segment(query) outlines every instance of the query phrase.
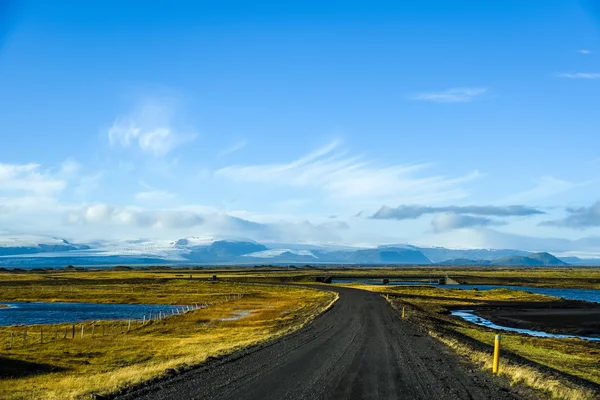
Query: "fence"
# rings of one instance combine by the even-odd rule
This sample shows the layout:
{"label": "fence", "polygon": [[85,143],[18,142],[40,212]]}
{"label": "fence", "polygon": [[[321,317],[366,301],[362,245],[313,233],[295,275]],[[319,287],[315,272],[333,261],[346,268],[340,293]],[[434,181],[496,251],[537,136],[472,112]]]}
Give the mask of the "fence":
{"label": "fence", "polygon": [[7,327],[9,331],[6,345],[8,349],[31,346],[37,344],[46,344],[101,337],[113,335],[125,334],[144,327],[152,323],[169,318],[175,318],[189,312],[206,308],[234,300],[242,298],[244,294],[232,294],[214,302],[189,305],[176,307],[169,312],[162,312],[145,314],[140,318],[136,318],[113,321],[92,321],[67,324],[45,325],[19,327],[15,326]]}

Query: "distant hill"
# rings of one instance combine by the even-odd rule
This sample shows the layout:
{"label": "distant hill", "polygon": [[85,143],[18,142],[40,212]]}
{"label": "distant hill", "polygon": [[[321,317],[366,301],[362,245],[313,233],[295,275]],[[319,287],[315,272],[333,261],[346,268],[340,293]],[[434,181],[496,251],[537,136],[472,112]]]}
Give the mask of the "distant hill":
{"label": "distant hill", "polygon": [[402,248],[379,247],[381,248],[359,250],[351,252],[343,251],[327,253],[328,258],[335,262],[355,264],[395,264],[404,265],[408,264],[421,265],[427,265],[432,263],[430,259],[426,257],[423,253],[417,250]]}
{"label": "distant hill", "polygon": [[63,252],[90,249],[90,246],[86,245],[74,245],[63,239],[57,239],[51,238],[38,243],[32,242],[27,242],[15,240],[8,242],[0,243],[0,256],[9,256],[26,254],[49,253]]}
{"label": "distant hill", "polygon": [[491,262],[487,260],[475,260],[462,258],[458,258],[456,259],[446,260],[441,262],[435,263],[436,265],[453,266],[481,266],[490,265]]}
{"label": "distant hill", "polygon": [[536,253],[530,254],[526,257],[540,261],[543,265],[548,266],[564,266],[569,264],[563,261],[551,254],[546,252],[539,252],[541,253]]}
{"label": "distant hill", "polygon": [[568,264],[552,255],[546,252],[540,253],[533,253],[526,256],[515,256],[507,257],[495,260],[491,262],[492,265],[503,266],[564,266]]}
{"label": "distant hill", "polygon": [[452,260],[461,259],[465,260],[490,261],[505,257],[516,256],[527,256],[531,253],[529,252],[519,250],[503,249],[448,249],[440,247],[425,248],[423,247],[410,246],[410,248],[417,250],[421,252],[434,263],[446,262]]}

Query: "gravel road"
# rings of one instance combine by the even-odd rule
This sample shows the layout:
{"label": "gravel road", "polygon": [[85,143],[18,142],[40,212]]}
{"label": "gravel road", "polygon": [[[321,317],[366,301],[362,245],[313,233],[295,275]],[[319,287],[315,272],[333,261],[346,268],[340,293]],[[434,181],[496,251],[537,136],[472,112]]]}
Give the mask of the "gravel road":
{"label": "gravel road", "polygon": [[398,313],[380,296],[374,293],[346,288],[330,287],[341,295],[333,308],[299,331],[262,347],[236,353],[224,358],[210,361],[198,368],[148,385],[118,397],[118,399],[233,399],[237,400],[252,399],[421,399],[425,400],[466,399],[515,399],[532,398],[529,392],[517,392],[501,380],[468,365],[443,345],[419,330],[409,322],[400,319]]}

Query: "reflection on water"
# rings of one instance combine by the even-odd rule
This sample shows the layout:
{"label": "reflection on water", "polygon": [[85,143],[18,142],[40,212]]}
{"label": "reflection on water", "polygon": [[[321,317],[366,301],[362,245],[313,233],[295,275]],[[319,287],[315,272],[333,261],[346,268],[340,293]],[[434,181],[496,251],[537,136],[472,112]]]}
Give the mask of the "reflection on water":
{"label": "reflection on water", "polygon": [[487,327],[493,329],[514,332],[530,335],[529,336],[555,338],[568,339],[577,338],[592,341],[600,341],[600,337],[591,337],[571,335],[547,333],[547,332],[501,326],[490,321],[473,314],[473,310],[453,310],[451,315],[459,317],[474,324]]}
{"label": "reflection on water", "polygon": [[46,324],[73,323],[90,320],[111,320],[142,319],[145,314],[147,319],[151,313],[154,317],[160,312],[164,314],[170,314],[178,307],[165,305],[131,304],[105,304],[83,303],[71,303],[22,302],[1,303],[9,306],[0,308],[0,326]]}

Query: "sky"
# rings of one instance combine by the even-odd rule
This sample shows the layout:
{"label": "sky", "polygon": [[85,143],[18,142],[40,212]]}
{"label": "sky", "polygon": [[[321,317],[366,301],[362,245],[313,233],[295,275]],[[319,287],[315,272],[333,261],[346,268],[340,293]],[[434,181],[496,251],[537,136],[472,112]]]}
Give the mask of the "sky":
{"label": "sky", "polygon": [[41,235],[64,237],[74,241],[147,238],[175,240],[182,237],[245,238],[265,242],[323,243],[363,246],[398,243],[457,248],[512,248],[588,256],[600,253],[600,1],[464,1],[229,1],[131,2],[0,1],[0,236]]}

